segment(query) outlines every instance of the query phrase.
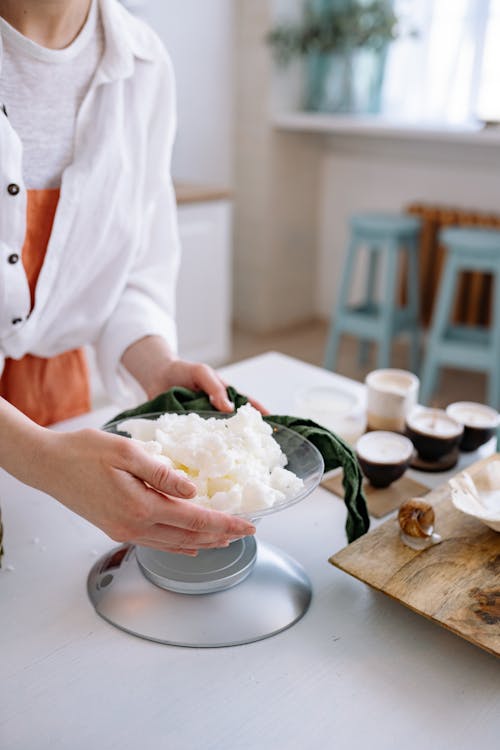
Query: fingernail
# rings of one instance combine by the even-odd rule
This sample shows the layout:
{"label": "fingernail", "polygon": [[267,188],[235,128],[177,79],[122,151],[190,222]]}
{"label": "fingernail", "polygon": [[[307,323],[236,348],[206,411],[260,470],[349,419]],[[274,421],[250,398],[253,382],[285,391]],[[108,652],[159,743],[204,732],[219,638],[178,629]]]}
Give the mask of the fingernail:
{"label": "fingernail", "polygon": [[178,482],[175,486],[176,491],[180,497],[189,498],[193,497],[196,492],[196,487],[192,484],[188,484],[184,482]]}
{"label": "fingernail", "polygon": [[255,533],[256,532],[256,528],[252,525],[246,525],[248,526],[241,527],[241,531],[238,538],[241,538],[242,536],[251,535]]}

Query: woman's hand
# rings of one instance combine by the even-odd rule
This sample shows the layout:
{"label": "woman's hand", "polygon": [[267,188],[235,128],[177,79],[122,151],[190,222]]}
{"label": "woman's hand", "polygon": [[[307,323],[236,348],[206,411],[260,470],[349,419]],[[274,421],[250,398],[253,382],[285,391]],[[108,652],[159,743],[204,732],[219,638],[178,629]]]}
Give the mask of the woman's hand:
{"label": "woman's hand", "polygon": [[[220,411],[229,413],[234,411],[234,405],[227,397],[226,389],[227,385],[212,368],[205,364],[188,362],[174,357],[171,353],[165,341],[158,336],[150,336],[137,341],[127,349],[122,358],[123,364],[142,386],[150,399],[175,386],[181,386],[194,390],[204,391],[208,395],[213,406]],[[248,401],[264,415],[269,413],[260,403],[250,397]]]}
{"label": "woman's hand", "polygon": [[167,551],[195,555],[197,550],[228,545],[233,540],[255,532],[255,527],[243,519],[200,507],[188,500],[194,496],[196,489],[192,483],[150,455],[139,445],[127,438],[89,429],[71,433],[55,433],[36,424],[0,397],[0,434],[9,438],[0,441],[0,466],[22,482],[50,494],[70,509],[100,528],[116,541],[135,543]]}
{"label": "woman's hand", "polygon": [[198,506],[186,499],[194,496],[196,489],[193,484],[144,451],[142,447],[126,438],[94,430],[84,430],[72,433],[52,433],[45,430],[40,451],[41,461],[34,484],[101,529],[113,539],[120,542],[130,542],[171,552],[195,555],[197,550],[226,546],[235,539],[255,532],[255,527],[245,520]]}
{"label": "woman's hand", "polygon": [[[203,391],[208,394],[210,400],[214,407],[220,411],[229,413],[234,411],[234,405],[227,397],[227,385],[212,368],[204,364],[190,362],[178,359],[174,359],[169,362],[164,371],[164,383],[156,395],[176,385],[181,385],[190,389]],[[248,396],[249,402],[264,415],[269,413],[261,404]]]}

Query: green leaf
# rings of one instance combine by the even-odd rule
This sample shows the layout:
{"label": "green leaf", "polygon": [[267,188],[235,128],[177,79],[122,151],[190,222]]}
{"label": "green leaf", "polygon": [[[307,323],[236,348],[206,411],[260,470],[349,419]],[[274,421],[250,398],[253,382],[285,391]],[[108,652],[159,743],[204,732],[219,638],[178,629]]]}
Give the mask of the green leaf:
{"label": "green leaf", "polygon": [[318,12],[309,1],[305,6],[302,22],[298,24],[282,24],[272,29],[266,37],[267,44],[272,48],[277,64],[286,65],[295,57],[304,56],[312,52],[330,53],[350,49],[365,47],[380,49],[395,39],[399,34],[398,19],[393,10],[390,0],[374,0],[367,4],[353,0],[340,9],[328,9]]}

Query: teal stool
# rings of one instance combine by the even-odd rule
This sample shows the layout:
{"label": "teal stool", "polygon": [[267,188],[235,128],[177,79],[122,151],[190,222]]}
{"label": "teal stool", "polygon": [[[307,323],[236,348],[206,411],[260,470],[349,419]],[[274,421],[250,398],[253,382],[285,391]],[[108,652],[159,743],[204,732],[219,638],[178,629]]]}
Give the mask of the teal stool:
{"label": "teal stool", "polygon": [[[411,370],[418,372],[420,335],[419,330],[419,265],[418,258],[419,238],[421,225],[420,220],[412,216],[376,214],[360,214],[352,217],[350,225],[351,233],[338,293],[337,302],[333,310],[325,358],[325,368],[335,369],[340,339],[343,334],[348,333],[360,339],[360,364],[366,364],[369,342],[378,343],[377,366],[382,369],[390,366],[392,343],[394,336],[407,331],[411,338],[410,360]],[[359,305],[349,305],[349,298],[356,269],[356,262],[363,251],[368,254],[364,298]],[[407,265],[406,287],[407,304],[403,307],[396,306],[396,295],[398,291],[398,272],[399,260],[406,253]],[[381,301],[376,300],[378,276],[382,261],[385,265]]]}
{"label": "teal stool", "polygon": [[[488,401],[492,407],[498,408],[500,399],[500,231],[492,229],[466,228],[447,228],[441,232],[440,239],[447,248],[448,254],[430,330],[428,347],[422,375],[421,392],[421,403],[428,403],[436,387],[439,368],[446,365],[462,369],[486,372],[489,376]],[[491,328],[451,325],[450,318],[452,313],[457,282],[461,272],[472,271],[494,274],[493,289],[494,301]]]}

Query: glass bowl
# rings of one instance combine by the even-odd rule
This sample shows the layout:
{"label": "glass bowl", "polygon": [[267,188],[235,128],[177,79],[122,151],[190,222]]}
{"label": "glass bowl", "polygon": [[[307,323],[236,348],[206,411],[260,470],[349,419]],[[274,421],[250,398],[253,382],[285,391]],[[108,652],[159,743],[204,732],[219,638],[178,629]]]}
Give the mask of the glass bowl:
{"label": "glass bowl", "polygon": [[[274,438],[287,458],[286,469],[292,472],[302,479],[304,484],[300,492],[293,496],[268,508],[231,514],[253,521],[285,509],[299,502],[308,496],[318,485],[322,478],[324,471],[324,463],[320,452],[310,441],[293,430],[281,425],[271,422],[267,422],[272,428]],[[120,419],[112,422],[105,426],[105,431],[130,437],[128,433],[118,428],[130,419],[156,420],[166,412],[156,412]],[[228,418],[235,415],[216,412],[196,412],[197,415],[203,418]],[[188,411],[169,412],[170,413],[189,415]]]}

